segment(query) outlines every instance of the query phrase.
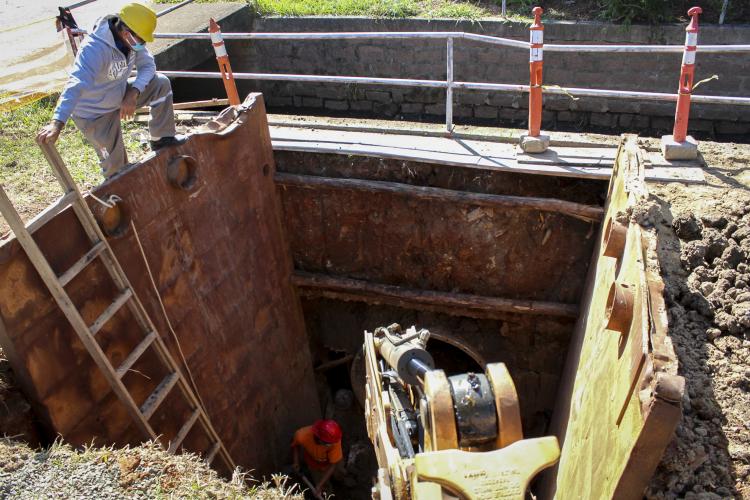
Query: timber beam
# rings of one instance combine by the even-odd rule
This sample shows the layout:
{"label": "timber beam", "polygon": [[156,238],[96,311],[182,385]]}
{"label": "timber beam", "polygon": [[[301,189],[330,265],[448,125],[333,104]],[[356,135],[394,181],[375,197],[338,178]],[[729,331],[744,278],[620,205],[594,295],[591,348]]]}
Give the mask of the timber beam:
{"label": "timber beam", "polygon": [[603,208],[574,202],[550,198],[516,196],[479,193],[454,190],[442,188],[419,186],[395,182],[342,178],[334,178],[276,172],[274,181],[281,186],[291,186],[314,190],[328,189],[349,190],[373,194],[386,193],[418,199],[443,201],[476,206],[529,210],[559,213],[588,221],[601,222],[604,212]]}
{"label": "timber beam", "polygon": [[454,315],[481,318],[493,318],[509,313],[515,313],[576,318],[579,313],[579,306],[575,304],[517,299],[502,298],[460,293],[425,290],[375,283],[354,279],[300,271],[295,271],[292,276],[292,283],[297,287],[300,294],[307,297],[324,297],[338,300],[364,302],[370,304],[381,304],[412,309],[424,309]]}

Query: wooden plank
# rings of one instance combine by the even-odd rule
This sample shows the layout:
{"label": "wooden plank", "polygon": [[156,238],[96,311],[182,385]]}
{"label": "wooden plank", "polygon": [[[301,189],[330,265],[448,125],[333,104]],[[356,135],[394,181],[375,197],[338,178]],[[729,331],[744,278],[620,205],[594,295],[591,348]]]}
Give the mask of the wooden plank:
{"label": "wooden plank", "polygon": [[170,442],[168,450],[169,453],[175,453],[183,441],[194,425],[200,415],[200,410],[197,409],[193,411],[191,416],[186,423],[182,426],[180,430],[173,440]]}
{"label": "wooden plank", "polygon": [[17,240],[24,250],[60,308],[74,329],[79,338],[86,348],[116,394],[124,404],[139,428],[148,437],[154,440],[157,436],[148,423],[142,416],[128,391],[116,375],[106,356],[91,334],[87,325],[63,288],[60,284],[55,273],[27,230],[4,190],[0,185],[0,211],[16,236]]}
{"label": "wooden plank", "polygon": [[542,164],[556,165],[589,166],[600,166],[611,168],[615,158],[616,150],[611,148],[600,148],[592,147],[588,148],[552,147],[545,152],[535,154],[517,153],[517,161],[522,164],[533,164],[537,165]]}
{"label": "wooden plank", "polygon": [[69,191],[55,202],[40,213],[29,222],[27,226],[28,233],[32,234],[66,208],[71,205],[76,198],[76,192]]}
{"label": "wooden plank", "polygon": [[179,372],[173,372],[165,377],[146,400],[141,407],[141,412],[146,420],[150,419],[175,385],[180,377]]}
{"label": "wooden plank", "polygon": [[416,199],[433,200],[496,208],[502,208],[539,211],[559,213],[590,221],[601,222],[604,208],[549,198],[514,196],[477,193],[440,188],[412,185],[393,182],[340,178],[333,178],[283,173],[276,173],[274,178],[277,183],[283,186],[295,186],[307,189],[343,189],[359,191],[369,193],[388,193]]}
{"label": "wooden plank", "polygon": [[[190,110],[198,108],[221,106],[225,106],[229,104],[229,99],[224,99],[212,98],[214,99],[175,103],[173,105],[173,110]],[[136,109],[135,113],[141,114],[150,113],[150,106],[145,106],[140,108]]]}
{"label": "wooden plank", "polygon": [[91,335],[95,335],[106,323],[133,295],[132,289],[128,288],[119,294],[115,301],[106,308],[89,328]]}
{"label": "wooden plank", "polygon": [[[322,127],[285,124],[270,127],[273,148],[277,150],[381,157],[411,161],[417,161],[482,169],[541,175],[607,180],[611,175],[616,149],[603,144],[555,145],[545,153],[530,155],[519,151],[515,142],[503,142],[463,138],[457,135],[448,137],[424,134],[384,133],[377,130],[359,131],[337,127]],[[704,182],[702,169],[693,162],[667,162],[654,160],[653,168],[647,169],[647,180],[666,182]]]}
{"label": "wooden plank", "polygon": [[128,356],[124,362],[117,368],[116,372],[117,376],[121,379],[157,337],[157,333],[152,331],[144,338]]}
{"label": "wooden plank", "polygon": [[701,167],[667,167],[657,166],[645,169],[645,179],[650,182],[673,182],[696,183],[706,183],[704,171]]}
{"label": "wooden plank", "polygon": [[94,245],[94,246],[66,271],[58,278],[62,286],[65,286],[87,266],[92,261],[106,248],[105,244],[100,241]]}
{"label": "wooden plank", "polygon": [[273,148],[281,150],[373,156],[414,161],[424,161],[441,164],[523,173],[599,179],[607,179],[611,173],[611,166],[582,166],[542,164],[519,164],[516,158],[517,148],[515,144],[465,140],[456,138],[380,134],[274,127],[271,131]]}
{"label": "wooden plank", "polygon": [[335,292],[343,300],[378,303],[385,303],[413,309],[420,304],[437,305],[447,308],[460,308],[464,310],[470,310],[517,313],[569,317],[578,317],[578,304],[566,304],[562,303],[480,296],[468,294],[422,290],[370,282],[348,278],[296,271],[292,278],[292,283],[300,288]]}

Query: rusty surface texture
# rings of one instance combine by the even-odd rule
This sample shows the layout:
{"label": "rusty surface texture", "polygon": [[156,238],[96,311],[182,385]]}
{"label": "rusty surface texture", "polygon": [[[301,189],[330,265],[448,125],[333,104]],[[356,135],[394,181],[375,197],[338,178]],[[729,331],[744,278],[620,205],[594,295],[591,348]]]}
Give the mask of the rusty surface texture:
{"label": "rusty surface texture", "polygon": [[[470,294],[494,297],[578,304],[599,224],[567,214],[524,206],[482,206],[450,198],[410,196],[410,189],[378,189],[362,188],[328,182],[305,183],[289,182],[283,174],[278,180],[286,228],[295,265],[300,270],[424,290]],[[532,175],[492,173],[470,169],[369,158],[276,152],[278,172],[326,178],[350,178],[500,195],[547,198],[551,204],[563,200],[597,205],[604,193],[604,183]]]}
{"label": "rusty surface texture", "polygon": [[[185,145],[160,152],[104,183],[93,192],[99,199],[121,198],[122,224],[107,217],[116,234],[108,240],[160,333],[178,362],[181,355],[164,319],[129,222],[137,229],[163,302],[212,423],[237,464],[263,474],[279,468],[288,453],[288,442],[294,430],[320,415],[301,308],[290,281],[292,264],[281,226],[273,177],[275,169],[263,102],[259,95],[250,95],[235,122],[221,132],[193,134]],[[33,387],[31,396],[49,429],[75,444],[134,443],[142,439],[101,375],[15,240],[0,245],[0,315],[13,351],[15,370],[27,376]],[[89,249],[72,211],[68,208],[35,233],[36,240],[57,272],[62,273]],[[117,292],[97,259],[66,287],[89,325],[112,300]],[[140,341],[140,332],[126,307],[121,309],[96,336],[113,365],[117,367]],[[142,402],[166,374],[158,372],[155,355],[147,352],[123,379],[138,403]],[[189,410],[174,390],[151,420],[166,443],[189,417]],[[205,452],[208,441],[195,428],[184,442],[187,449]],[[90,197],[86,199],[96,214],[102,214],[102,207]]]}
{"label": "rusty surface texture", "polygon": [[624,136],[615,166],[605,220],[593,257],[586,290],[581,305],[582,313],[575,328],[562,378],[551,429],[559,437],[562,452],[556,475],[547,474],[543,495],[550,498],[641,498],[682,414],[681,403],[684,390],[684,379],[677,375],[677,361],[668,334],[668,324],[656,249],[656,235],[638,224],[629,214],[649,197],[644,180],[644,169],[635,136]]}

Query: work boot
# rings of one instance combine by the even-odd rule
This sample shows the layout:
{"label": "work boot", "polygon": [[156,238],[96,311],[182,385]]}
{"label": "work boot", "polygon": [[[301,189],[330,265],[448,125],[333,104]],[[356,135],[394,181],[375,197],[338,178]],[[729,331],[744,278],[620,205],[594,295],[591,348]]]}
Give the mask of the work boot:
{"label": "work boot", "polygon": [[176,135],[178,136],[163,137],[157,140],[153,140],[149,141],[150,145],[152,151],[156,151],[165,147],[172,146],[178,146],[186,143],[187,137],[183,135]]}

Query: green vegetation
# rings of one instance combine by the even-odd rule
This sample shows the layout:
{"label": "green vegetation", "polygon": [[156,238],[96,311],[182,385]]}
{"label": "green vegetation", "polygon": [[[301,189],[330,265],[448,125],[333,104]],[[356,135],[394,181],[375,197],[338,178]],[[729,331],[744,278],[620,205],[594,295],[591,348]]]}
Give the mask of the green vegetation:
{"label": "green vegetation", "polygon": [[[299,16],[366,16],[400,18],[411,17],[434,18],[448,18],[477,20],[488,17],[500,17],[502,0],[243,0],[262,15]],[[509,20],[526,22],[530,20],[532,7],[540,4],[545,10],[544,19],[577,20],[599,20],[626,24],[635,23],[663,23],[686,22],[686,11],[698,2],[703,8],[702,22],[717,23],[723,0],[706,0],[699,2],[690,0],[507,0],[507,16]],[[728,9],[726,23],[746,23],[750,21],[750,2],[732,0]],[[227,0],[196,0],[202,4]],[[166,3],[176,3],[182,0],[161,0]]]}
{"label": "green vegetation", "polygon": [[262,15],[303,16],[321,15],[340,16],[366,16],[399,18],[412,17],[442,17],[468,19],[475,19],[493,14],[490,10],[478,3],[466,1],[438,0],[423,1],[417,0],[254,0],[250,3]]}
{"label": "green vegetation", "polygon": [[[50,121],[57,98],[56,94],[12,111],[0,113],[0,182],[25,220],[29,219],[62,194],[61,190],[35,141],[36,133]],[[101,183],[102,179],[96,154],[93,148],[86,144],[82,135],[71,121],[66,125],[56,145],[80,189],[87,189]],[[131,162],[143,154],[140,144],[140,136],[147,134],[145,124],[134,122],[123,122],[123,135]],[[0,216],[0,237],[8,228]]]}

